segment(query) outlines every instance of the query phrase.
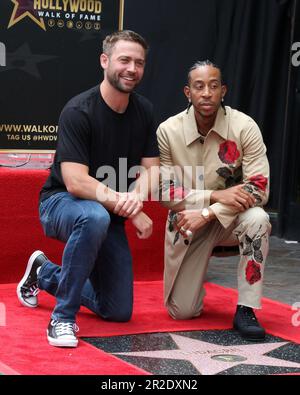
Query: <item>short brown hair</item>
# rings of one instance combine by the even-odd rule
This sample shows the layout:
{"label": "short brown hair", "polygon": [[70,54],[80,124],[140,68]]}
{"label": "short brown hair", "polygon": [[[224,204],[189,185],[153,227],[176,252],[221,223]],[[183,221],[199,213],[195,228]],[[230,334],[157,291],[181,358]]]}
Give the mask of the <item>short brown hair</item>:
{"label": "short brown hair", "polygon": [[146,41],[143,37],[136,33],[132,31],[128,30],[124,30],[122,31],[118,31],[111,34],[106,37],[103,42],[103,54],[104,52],[107,56],[111,56],[112,50],[116,43],[121,40],[133,42],[140,44],[144,49],[146,54],[148,53],[149,47]]}

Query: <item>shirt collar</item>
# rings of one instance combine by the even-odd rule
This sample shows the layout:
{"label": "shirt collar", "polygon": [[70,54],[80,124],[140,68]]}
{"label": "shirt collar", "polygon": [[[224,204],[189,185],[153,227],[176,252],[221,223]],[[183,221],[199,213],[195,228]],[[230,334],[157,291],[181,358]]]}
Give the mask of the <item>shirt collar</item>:
{"label": "shirt collar", "polygon": [[[186,144],[188,146],[200,138],[195,117],[194,107],[192,106],[189,111],[184,118],[183,126]],[[221,106],[218,111],[214,126],[212,127],[211,131],[213,131],[220,135],[223,139],[227,140],[228,136],[229,125],[228,120],[228,115],[225,117],[224,110]]]}

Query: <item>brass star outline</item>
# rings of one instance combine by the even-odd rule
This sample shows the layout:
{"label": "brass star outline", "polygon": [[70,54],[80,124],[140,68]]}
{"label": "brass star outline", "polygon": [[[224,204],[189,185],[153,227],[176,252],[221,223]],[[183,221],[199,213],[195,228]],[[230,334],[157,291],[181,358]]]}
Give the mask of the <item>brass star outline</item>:
{"label": "brass star outline", "polygon": [[14,9],[8,25],[8,28],[12,27],[14,25],[20,21],[24,18],[28,16],[29,18],[45,31],[46,31],[45,23],[44,22],[43,18],[39,18],[39,20],[31,13],[33,12],[26,10],[28,11],[24,12],[16,18],[15,17],[18,10],[18,7],[20,7],[19,1],[17,0],[11,0],[14,5]]}

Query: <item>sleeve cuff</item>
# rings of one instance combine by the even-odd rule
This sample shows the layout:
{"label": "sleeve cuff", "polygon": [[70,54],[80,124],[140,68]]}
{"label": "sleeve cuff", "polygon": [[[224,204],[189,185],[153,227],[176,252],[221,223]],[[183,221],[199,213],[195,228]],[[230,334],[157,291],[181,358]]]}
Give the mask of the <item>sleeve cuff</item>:
{"label": "sleeve cuff", "polygon": [[174,201],[169,201],[163,200],[161,201],[163,205],[171,210],[173,209],[176,211],[201,209],[205,207],[209,207],[210,203],[211,195],[213,191],[207,190],[191,190],[189,194],[185,197],[185,199],[178,202]]}
{"label": "sleeve cuff", "polygon": [[238,213],[234,211],[234,210],[223,204],[219,203],[216,203],[210,206],[210,207],[223,227],[226,229],[231,225],[238,215]]}

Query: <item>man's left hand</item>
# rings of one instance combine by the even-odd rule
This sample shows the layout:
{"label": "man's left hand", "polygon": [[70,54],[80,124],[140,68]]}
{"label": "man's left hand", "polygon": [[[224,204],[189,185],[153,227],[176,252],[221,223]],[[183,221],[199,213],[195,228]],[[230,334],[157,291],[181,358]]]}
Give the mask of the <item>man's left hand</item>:
{"label": "man's left hand", "polygon": [[151,219],[143,212],[139,212],[136,216],[131,219],[131,220],[133,224],[137,230],[137,234],[138,238],[143,239],[147,239],[152,235],[153,229],[153,223]]}
{"label": "man's left hand", "polygon": [[183,233],[187,233],[185,232],[189,231],[193,234],[198,230],[205,226],[209,221],[204,218],[201,214],[201,210],[187,210],[180,212],[177,214],[178,220],[177,224],[178,230],[182,232]]}

